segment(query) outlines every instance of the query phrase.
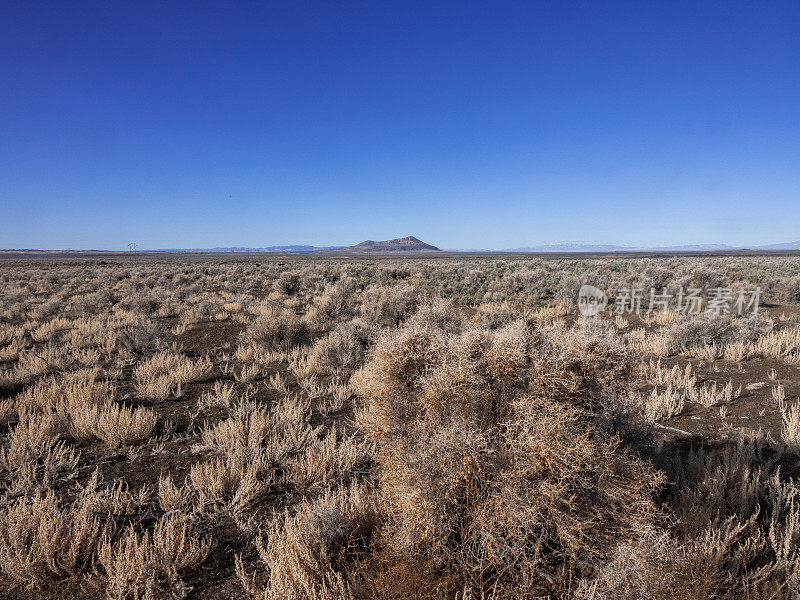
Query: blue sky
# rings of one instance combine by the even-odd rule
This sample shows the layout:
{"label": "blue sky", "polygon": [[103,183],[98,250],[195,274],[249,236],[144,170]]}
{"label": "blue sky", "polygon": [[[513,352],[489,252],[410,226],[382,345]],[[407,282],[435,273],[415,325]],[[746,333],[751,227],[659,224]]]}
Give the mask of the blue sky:
{"label": "blue sky", "polygon": [[2,0],[0,10],[0,248],[124,248],[133,240],[140,248],[344,244],[411,235],[446,248],[510,248],[566,239],[631,245],[702,243],[756,244],[800,240],[800,2],[309,2],[305,1],[248,3],[48,2]]}

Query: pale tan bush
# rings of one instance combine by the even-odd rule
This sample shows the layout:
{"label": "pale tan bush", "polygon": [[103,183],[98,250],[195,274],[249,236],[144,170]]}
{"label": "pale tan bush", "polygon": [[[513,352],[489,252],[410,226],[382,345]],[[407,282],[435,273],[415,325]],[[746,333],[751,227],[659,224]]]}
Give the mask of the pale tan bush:
{"label": "pale tan bush", "polygon": [[309,424],[311,413],[309,404],[296,397],[287,397],[268,409],[246,402],[238,406],[231,417],[214,425],[203,429],[201,447],[230,455],[245,453],[256,453],[269,462],[282,462],[289,454],[307,446],[317,438],[320,429]]}
{"label": "pale tan bush", "polygon": [[519,318],[519,312],[507,302],[490,302],[481,304],[477,308],[473,320],[476,324],[487,327],[491,329],[496,329],[506,324]]}
{"label": "pale tan bush", "polygon": [[128,527],[118,540],[105,535],[98,553],[98,560],[105,583],[108,598],[118,600],[168,594],[174,597],[183,597],[189,590],[182,577],[198,568],[207,558],[211,549],[211,543],[207,538],[195,536],[186,516],[177,514],[160,518],[154,528],[140,533],[132,526]]}
{"label": "pale tan bush", "polygon": [[788,449],[793,452],[800,454],[800,402],[795,402],[789,406],[782,402],[780,408],[783,425],[781,431],[781,436]]}
{"label": "pale tan bush", "polygon": [[601,345],[598,334],[553,330],[552,337],[537,337],[519,320],[495,331],[468,328],[458,332],[452,319],[424,319],[379,339],[356,383],[368,406],[359,419],[377,445],[381,491],[391,516],[386,531],[390,545],[407,556],[430,561],[431,567],[450,569],[471,586],[490,585],[501,594],[513,589],[526,595],[550,589],[546,574],[550,560],[560,560],[578,570],[587,569],[621,540],[632,539],[656,512],[649,494],[660,480],[645,464],[621,449],[585,409],[605,381],[611,381],[624,361],[613,347]]}
{"label": "pale tan bush", "polygon": [[259,556],[269,571],[268,586],[264,596],[267,600],[345,600],[354,597],[348,574],[353,557],[347,554],[355,552],[357,547],[368,543],[379,523],[379,514],[374,500],[361,488],[353,486],[326,492],[313,502],[303,501],[294,514],[287,512],[275,517],[270,524],[265,543],[258,541]]}
{"label": "pale tan bush", "polygon": [[20,498],[0,511],[0,571],[6,577],[15,582],[37,587],[42,587],[51,582],[77,577],[91,572],[95,564],[96,554],[102,539],[109,531],[110,524],[105,524],[94,518],[93,514],[96,509],[96,498],[90,483],[78,501],[61,508],[53,491],[35,495],[32,499]]}
{"label": "pale tan bush", "polygon": [[0,472],[5,472],[12,480],[12,490],[18,493],[22,493],[39,481],[46,483],[51,481],[57,473],[71,470],[77,465],[78,457],[74,451],[60,436],[57,430],[57,422],[53,414],[40,415],[23,413],[19,422],[9,433],[7,447],[0,449]]}
{"label": "pale tan bush", "polygon": [[201,409],[206,409],[218,406],[229,407],[233,405],[237,398],[233,385],[229,383],[225,383],[221,381],[215,381],[213,390],[204,393],[201,397],[198,404]]}
{"label": "pale tan bush", "polygon": [[245,341],[254,344],[265,345],[274,350],[287,350],[307,341],[308,335],[307,323],[292,311],[286,308],[272,306],[265,310],[247,329],[244,334]]}
{"label": "pale tan bush", "polygon": [[202,510],[220,504],[229,508],[235,515],[239,515],[262,497],[272,482],[274,468],[261,456],[239,452],[192,465],[189,478],[192,488],[199,493],[198,501]]}
{"label": "pale tan bush", "polygon": [[715,380],[711,385],[705,384],[698,387],[689,388],[689,398],[693,401],[705,406],[713,406],[725,402],[729,402],[734,398],[734,393],[732,380],[727,381],[729,382],[720,388]]}
{"label": "pale tan bush", "polygon": [[288,482],[306,488],[325,486],[332,482],[345,481],[355,470],[366,470],[374,453],[374,444],[355,435],[348,436],[332,428],[325,437],[311,441],[301,453],[286,462],[286,478]]}
{"label": "pale tan bush", "polygon": [[180,393],[182,386],[206,377],[212,370],[211,361],[207,358],[193,360],[181,355],[163,351],[140,363],[136,366],[133,373],[136,384],[136,390],[140,397],[163,400]]}
{"label": "pale tan bush", "polygon": [[639,410],[643,415],[646,421],[653,423],[657,422],[663,419],[668,419],[681,413],[684,408],[686,394],[675,389],[671,385],[662,390],[654,387],[649,394],[644,394],[634,391],[629,391],[623,400]]}
{"label": "pale tan bush", "polygon": [[372,330],[365,323],[350,322],[338,325],[328,334],[313,345],[308,357],[309,371],[316,375],[338,374],[340,375],[350,373],[359,366],[363,358]]}
{"label": "pale tan bush", "polygon": [[154,431],[157,421],[156,413],[151,409],[139,407],[128,407],[120,405],[111,404],[106,406],[88,406],[72,412],[69,424],[71,434],[77,439],[83,441],[89,441],[95,439],[102,441],[108,448],[115,448],[139,443],[149,440]]}

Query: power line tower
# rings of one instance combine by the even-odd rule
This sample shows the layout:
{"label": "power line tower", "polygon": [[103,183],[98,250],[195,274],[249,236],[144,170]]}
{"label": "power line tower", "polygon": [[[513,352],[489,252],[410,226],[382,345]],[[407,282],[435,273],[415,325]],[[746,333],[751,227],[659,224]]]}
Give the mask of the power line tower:
{"label": "power line tower", "polygon": [[136,243],[132,242],[128,244],[130,259],[131,265],[133,265],[135,261]]}

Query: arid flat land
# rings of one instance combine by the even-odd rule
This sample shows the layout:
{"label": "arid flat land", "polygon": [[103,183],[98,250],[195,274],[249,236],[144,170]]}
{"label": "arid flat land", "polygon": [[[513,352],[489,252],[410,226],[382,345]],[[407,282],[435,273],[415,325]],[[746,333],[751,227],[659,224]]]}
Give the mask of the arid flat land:
{"label": "arid flat land", "polygon": [[[790,252],[576,255],[465,253],[357,256],[293,253],[44,253],[0,252],[0,598],[406,599],[557,598],[591,599],[798,598],[800,588],[800,255]],[[583,316],[577,301],[584,285],[606,292],[609,305],[596,316]]]}

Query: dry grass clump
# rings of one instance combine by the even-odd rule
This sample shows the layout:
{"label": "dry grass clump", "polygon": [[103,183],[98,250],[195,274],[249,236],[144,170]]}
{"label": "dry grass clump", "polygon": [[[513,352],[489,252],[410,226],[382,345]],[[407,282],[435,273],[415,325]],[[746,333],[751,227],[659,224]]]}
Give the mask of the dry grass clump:
{"label": "dry grass clump", "polygon": [[781,415],[783,425],[781,432],[781,436],[788,449],[792,452],[800,454],[800,400],[789,405],[785,400],[785,391],[782,385],[778,385],[772,389],[772,394],[778,405]]}
{"label": "dry grass clump", "polygon": [[245,401],[237,407],[231,417],[202,431],[202,448],[215,450],[223,455],[222,459],[193,468],[191,478],[197,489],[223,491],[219,496],[233,497],[233,490],[245,485],[249,490],[248,475],[251,466],[245,458],[256,457],[254,473],[260,477],[280,467],[283,472],[282,482],[305,488],[325,487],[330,481],[344,481],[349,473],[367,467],[373,453],[373,444],[354,434],[348,435],[334,428],[327,431],[324,426],[312,426],[310,405],[296,397],[287,397],[269,409]]}
{"label": "dry grass clump", "polygon": [[206,409],[218,406],[227,407],[231,407],[238,398],[232,384],[219,381],[215,381],[213,390],[204,393],[199,400],[198,406],[202,409]]}
{"label": "dry grass clump", "polygon": [[153,529],[141,532],[129,525],[120,538],[104,537],[98,553],[98,560],[104,579],[107,597],[114,600],[161,597],[167,595],[179,598],[183,597],[191,590],[183,581],[182,577],[198,568],[207,559],[212,545],[208,538],[198,536],[194,533],[187,517],[180,514],[161,517]]}
{"label": "dry grass clump", "polygon": [[739,318],[729,315],[717,315],[704,313],[682,318],[663,330],[672,346],[689,350],[710,346],[723,347],[729,344],[740,343],[748,344],[754,342],[769,332],[772,324],[766,319],[757,315]]}
{"label": "dry grass clump", "polygon": [[654,387],[649,394],[643,394],[630,390],[624,397],[622,401],[641,412],[646,421],[653,423],[679,415],[684,409],[686,393],[678,390],[669,385],[663,390]]}
{"label": "dry grass clump", "polygon": [[133,373],[135,381],[136,390],[140,397],[161,400],[165,400],[171,396],[180,395],[183,385],[199,380],[207,376],[212,371],[212,362],[207,358],[193,360],[187,357],[166,351],[162,351],[139,363],[135,368]]}
{"label": "dry grass clump", "polygon": [[92,570],[97,549],[101,541],[104,528],[100,522],[92,517],[92,506],[87,502],[82,502],[76,507],[61,509],[53,491],[29,499],[21,499],[0,511],[0,571],[6,577],[17,583],[40,587],[52,582],[79,576]]}
{"label": "dry grass clump", "polygon": [[269,306],[248,327],[244,333],[243,337],[246,342],[266,346],[274,350],[288,350],[307,341],[308,337],[308,327],[306,322],[292,310],[283,307]]}
{"label": "dry grass clump", "polygon": [[682,369],[678,364],[674,365],[670,368],[662,366],[661,359],[654,361],[651,358],[647,363],[643,363],[641,369],[642,374],[645,380],[650,382],[655,385],[667,386],[671,386],[676,389],[687,390],[696,386],[697,380],[696,376],[692,375],[692,363],[687,363]]}
{"label": "dry grass clump", "polygon": [[794,597],[800,589],[800,489],[793,480],[784,481],[779,470],[769,461],[764,461],[759,446],[742,442],[709,452],[704,449],[670,457],[668,472],[670,482],[665,507],[672,516],[664,550],[667,559],[659,567],[646,558],[647,548],[640,542],[638,554],[643,560],[634,558],[642,566],[638,576],[640,593],[626,596],[618,592],[597,596],[604,598],[695,598],[704,597],[773,599]]}
{"label": "dry grass clump", "polygon": [[41,485],[50,485],[60,473],[62,475],[73,470],[78,462],[78,455],[67,442],[61,439],[56,418],[53,414],[31,414],[23,413],[18,424],[10,430],[7,440],[7,446],[0,449],[0,474],[7,477],[6,491],[12,494],[22,494],[31,492]]}
{"label": "dry grass clump", "polygon": [[260,558],[268,570],[269,578],[264,598],[270,600],[346,600],[354,597],[353,576],[360,554],[365,551],[380,521],[374,499],[364,490],[354,485],[326,492],[312,502],[305,500],[292,514],[287,511],[273,519],[267,532],[266,543],[259,541],[258,548]]}
{"label": "dry grass clump", "polygon": [[13,582],[39,588],[51,583],[67,579],[74,579],[91,573],[96,565],[99,547],[114,531],[114,521],[102,521],[94,517],[102,504],[112,512],[119,510],[123,497],[118,488],[109,493],[97,492],[99,474],[95,473],[76,500],[62,506],[53,491],[37,492],[31,498],[21,497],[0,509],[0,573]]}
{"label": "dry grass clump", "polygon": [[272,482],[275,466],[261,456],[239,452],[192,465],[189,476],[192,489],[198,492],[198,503],[201,509],[222,505],[231,510],[234,515],[240,515],[263,496]]}
{"label": "dry grass clump", "polygon": [[333,330],[314,344],[308,356],[308,367],[310,372],[317,375],[335,374],[340,375],[350,373],[356,369],[362,361],[372,331],[365,323],[355,321],[337,325]]}
{"label": "dry grass clump", "polygon": [[202,448],[206,448],[230,455],[242,453],[255,453],[265,458],[268,462],[280,463],[290,454],[306,446],[317,438],[320,428],[311,426],[309,422],[311,417],[310,404],[295,396],[285,398],[268,409],[249,402],[243,402],[238,406],[231,417],[214,425],[204,428],[202,432]]}
{"label": "dry grass clump", "polygon": [[660,479],[641,461],[623,450],[592,415],[590,408],[608,373],[605,366],[622,358],[598,340],[553,330],[549,337],[535,334],[518,320],[496,331],[468,328],[454,333],[451,319],[416,319],[414,324],[380,338],[357,384],[368,405],[360,420],[377,444],[380,487],[390,515],[384,531],[389,544],[407,557],[424,558],[433,567],[456,573],[474,593],[523,594],[563,592],[549,574],[554,561],[579,571],[590,569],[592,562],[648,524],[655,511],[649,495]]}
{"label": "dry grass clump", "polygon": [[374,445],[356,434],[348,435],[331,428],[328,434],[309,443],[299,454],[286,462],[286,481],[303,488],[323,487],[332,482],[347,480],[348,475],[358,470],[366,472],[374,452]]}
{"label": "dry grass clump", "polygon": [[421,298],[421,293],[416,287],[404,283],[393,287],[371,286],[362,293],[361,314],[366,322],[377,326],[396,327],[404,319],[414,312]]}
{"label": "dry grass clump", "polygon": [[70,416],[69,429],[74,438],[84,442],[96,439],[101,441],[109,448],[116,448],[148,441],[154,432],[157,421],[157,414],[151,409],[139,407],[129,407],[113,404],[104,406],[86,406],[81,409],[73,411]]}
{"label": "dry grass clump", "polygon": [[707,384],[689,389],[689,398],[693,401],[707,407],[713,406],[725,402],[730,402],[734,397],[734,393],[732,380],[723,386],[719,387],[716,381],[709,385]]}
{"label": "dry grass clump", "polygon": [[507,302],[489,302],[478,305],[473,320],[476,324],[484,326],[490,329],[496,329],[508,323],[517,319],[520,315],[518,311]]}
{"label": "dry grass clump", "polygon": [[357,300],[357,281],[351,277],[344,277],[332,285],[327,286],[324,293],[314,298],[313,303],[308,312],[309,320],[321,327],[327,327],[334,323],[350,319],[355,316],[358,307]]}

